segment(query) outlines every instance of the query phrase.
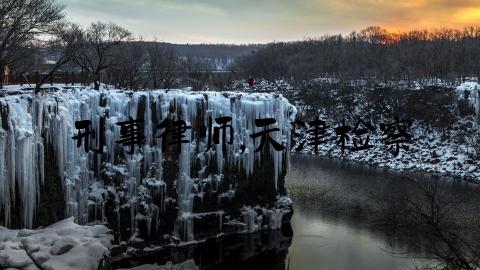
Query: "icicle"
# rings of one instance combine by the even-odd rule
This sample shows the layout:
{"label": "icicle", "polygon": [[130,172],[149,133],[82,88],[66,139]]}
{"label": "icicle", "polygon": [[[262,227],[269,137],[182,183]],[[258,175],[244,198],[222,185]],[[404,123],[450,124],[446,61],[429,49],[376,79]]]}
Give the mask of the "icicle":
{"label": "icicle", "polygon": [[276,230],[281,228],[282,224],[282,219],[285,212],[284,211],[284,210],[276,208],[272,208],[274,209],[263,209],[263,214],[267,217],[268,221],[268,228],[271,230]]}
{"label": "icicle", "polygon": [[[159,203],[159,212],[165,213],[165,189],[162,164],[164,157],[161,151],[162,139],[156,137],[159,133],[153,125],[153,119],[161,121],[168,117],[174,120],[181,119],[193,128],[184,134],[189,143],[182,144],[177,185],[179,211],[175,228],[181,238],[188,241],[193,240],[193,179],[204,180],[207,165],[216,160],[219,175],[230,168],[236,167],[242,169],[247,176],[251,175],[255,166],[260,160],[262,153],[253,153],[260,141],[251,139],[249,135],[262,130],[255,126],[255,119],[273,117],[277,122],[269,128],[279,127],[281,131],[268,134],[275,140],[289,149],[290,122],[296,110],[283,97],[260,93],[255,94],[203,92],[162,91],[140,92],[72,90],[67,92],[58,92],[37,96],[23,95],[0,98],[2,112],[0,121],[8,124],[6,129],[0,126],[0,209],[5,215],[4,225],[10,225],[12,202],[20,203],[20,215],[25,226],[31,228],[37,206],[41,204],[38,193],[44,179],[43,169],[45,162],[55,162],[64,191],[66,215],[75,217],[79,223],[92,222],[88,218],[90,192],[93,184],[104,185],[98,177],[106,167],[124,168],[121,189],[126,188],[126,198],[131,210],[132,233],[135,231],[135,219],[139,202],[137,196],[144,176],[150,177],[160,185],[150,187],[150,191]],[[195,142],[194,132],[200,126],[208,126],[208,117],[212,117],[214,127],[218,126],[214,118],[232,116],[233,143],[227,146],[227,153],[222,153],[222,144],[210,145],[211,150],[205,153],[207,147],[207,137]],[[71,138],[80,132],[75,127],[75,121],[91,120],[90,131],[94,130],[100,134],[100,117],[104,117],[105,154],[98,155],[92,151],[85,153],[83,146],[77,149],[77,141]],[[120,138],[120,127],[114,123],[127,121],[129,117],[146,120],[144,127],[145,143],[142,147],[135,146],[135,152],[132,156],[125,153],[125,147],[116,143]],[[271,148],[269,154],[274,164],[274,184],[283,170],[283,159],[288,156],[286,151],[279,152]],[[93,200],[97,219],[105,220],[105,198]],[[233,185],[229,191],[219,194],[219,198],[232,198],[235,193]],[[54,157],[43,157],[47,144],[53,147]],[[214,193],[221,178],[215,176],[210,179]],[[99,147],[98,141],[90,138],[90,145],[93,150]],[[121,204],[116,195],[115,204],[118,212]],[[247,218],[249,224],[248,231],[253,230],[252,220]],[[220,141],[230,139],[228,131],[225,139],[220,133]],[[240,145],[245,146],[245,152],[241,154]],[[196,174],[191,176],[192,167]],[[200,168],[195,167],[198,161]]]}
{"label": "icicle", "polygon": [[245,206],[241,208],[241,212],[244,218],[244,222],[245,226],[244,232],[251,233],[258,231],[259,227],[257,224],[257,214],[255,210],[250,207],[247,207]]}
{"label": "icicle", "polygon": [[217,216],[219,217],[219,231],[220,233],[223,232],[223,218],[224,212],[225,211],[221,210],[217,212]]}

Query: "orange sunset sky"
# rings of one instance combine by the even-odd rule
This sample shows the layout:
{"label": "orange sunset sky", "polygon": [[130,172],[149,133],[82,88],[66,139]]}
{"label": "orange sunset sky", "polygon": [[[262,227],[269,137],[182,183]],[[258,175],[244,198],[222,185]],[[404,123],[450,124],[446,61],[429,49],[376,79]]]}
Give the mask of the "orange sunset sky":
{"label": "orange sunset sky", "polygon": [[154,39],[178,43],[264,43],[274,41],[288,41],[314,37],[327,33],[346,33],[373,25],[377,25],[392,31],[441,27],[460,27],[480,24],[480,0],[365,0],[245,0],[239,1],[225,0],[60,0],[66,7],[67,17],[73,21],[85,25],[92,21],[112,21],[127,28],[134,33],[148,40]]}

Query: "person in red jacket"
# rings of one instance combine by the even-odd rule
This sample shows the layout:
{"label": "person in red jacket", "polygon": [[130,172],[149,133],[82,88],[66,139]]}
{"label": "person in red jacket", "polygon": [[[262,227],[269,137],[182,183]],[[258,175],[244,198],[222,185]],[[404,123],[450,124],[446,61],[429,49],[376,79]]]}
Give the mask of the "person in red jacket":
{"label": "person in red jacket", "polygon": [[251,75],[249,75],[248,79],[247,83],[248,81],[248,85],[250,89],[252,89],[254,85],[255,81],[254,77]]}

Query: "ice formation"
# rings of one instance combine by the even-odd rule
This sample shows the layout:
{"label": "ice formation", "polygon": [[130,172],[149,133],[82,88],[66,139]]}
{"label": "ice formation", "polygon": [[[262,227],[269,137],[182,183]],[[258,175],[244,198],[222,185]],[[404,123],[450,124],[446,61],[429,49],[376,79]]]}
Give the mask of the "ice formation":
{"label": "ice formation", "polygon": [[[277,122],[267,128],[280,128],[278,132],[268,133],[271,138],[289,149],[290,139],[290,124],[295,114],[295,109],[282,95],[231,93],[171,91],[129,92],[114,90],[93,91],[86,89],[72,89],[38,95],[24,94],[0,98],[0,209],[5,218],[0,223],[7,227],[11,224],[13,211],[12,201],[18,203],[22,226],[29,228],[34,225],[35,213],[41,203],[39,199],[39,190],[44,180],[44,164],[54,162],[63,186],[66,215],[74,217],[81,224],[97,221],[105,221],[105,198],[113,194],[122,194],[126,201],[115,199],[116,211],[129,208],[133,233],[138,222],[147,221],[150,230],[152,225],[158,226],[161,221],[157,216],[165,211],[165,204],[172,198],[166,198],[163,166],[165,159],[162,149],[162,138],[157,138],[163,131],[155,127],[167,117],[172,121],[180,119],[193,128],[185,132],[185,139],[191,141],[181,145],[176,183],[178,214],[175,231],[186,240],[193,240],[192,190],[196,190],[201,198],[202,193],[198,183],[204,181],[219,182],[226,168],[235,168],[242,171],[248,178],[263,153],[254,151],[260,143],[260,139],[252,139],[249,135],[263,130],[254,124],[257,118],[274,118]],[[231,117],[232,121],[228,123],[233,129],[233,144],[227,144],[227,153],[222,153],[222,144],[211,144],[211,150],[207,151],[207,138],[212,135],[208,129],[206,138],[198,138],[198,126],[208,127],[210,116],[214,127],[219,126],[214,119],[220,117]],[[117,122],[126,121],[130,118],[146,120],[143,126],[144,144],[135,146],[134,155],[125,154],[128,148],[117,143],[121,135]],[[90,138],[90,149],[98,149],[102,117],[104,120],[104,152],[100,155],[93,151],[85,152],[83,146],[77,148],[77,140],[71,139],[79,133],[74,121],[91,120],[90,131],[96,129],[97,139]],[[278,177],[282,172],[288,154],[288,150],[278,151],[265,145],[263,155],[267,154],[273,162],[272,174],[276,185]],[[105,175],[113,178],[119,174],[123,180],[119,185],[121,189],[103,183]],[[278,213],[271,211],[271,225],[278,228]],[[236,194],[232,187],[228,192],[220,194],[218,198],[231,198]],[[45,157],[45,147],[53,147],[54,159]],[[207,174],[204,169],[215,161],[216,172]],[[139,214],[139,207],[145,210]],[[220,131],[220,143],[223,135]],[[227,132],[227,141],[231,137]]]}
{"label": "ice formation", "polygon": [[464,82],[456,88],[456,92],[458,97],[461,99],[467,99],[469,103],[475,110],[475,114],[478,115],[480,114],[480,87],[479,83],[475,82]]}

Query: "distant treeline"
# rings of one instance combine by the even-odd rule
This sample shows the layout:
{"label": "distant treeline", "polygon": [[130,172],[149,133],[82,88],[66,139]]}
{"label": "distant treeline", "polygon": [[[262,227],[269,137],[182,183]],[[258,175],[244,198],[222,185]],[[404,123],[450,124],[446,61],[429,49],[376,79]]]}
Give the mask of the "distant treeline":
{"label": "distant treeline", "polygon": [[238,70],[268,79],[285,79],[302,80],[323,77],[347,79],[404,80],[408,81],[422,79],[461,80],[469,76],[480,77],[480,26],[472,26],[461,29],[444,28],[430,31],[426,30],[419,30],[407,32],[391,33],[377,26],[373,26],[347,35],[325,35],[315,39],[293,42],[277,42],[260,49],[255,53],[239,57],[236,62]]}
{"label": "distant treeline", "polygon": [[250,54],[254,54],[257,50],[265,46],[260,44],[246,44],[242,45],[230,44],[169,44],[174,48],[178,56],[184,56],[191,55],[199,57],[215,59],[215,58],[222,59],[234,59],[238,57]]}
{"label": "distant treeline", "polygon": [[457,29],[446,28],[432,31],[413,31],[402,33],[391,33],[379,27],[371,27],[346,35],[326,35],[318,38],[295,42],[279,42],[266,45],[188,44],[183,45],[139,40],[128,30],[114,23],[94,22],[84,27],[68,21],[63,12],[65,7],[54,0],[1,0],[0,5],[0,67],[0,90],[4,83],[35,82],[36,92],[41,91],[42,85],[54,81],[56,77],[74,73],[70,78],[80,78],[94,84],[94,89],[99,89],[101,83],[111,84],[121,88],[132,89],[191,87],[195,90],[207,88],[214,89],[226,89],[233,81],[247,78],[248,74],[271,80],[280,79],[300,81],[322,77],[327,78],[384,81],[396,80],[415,81],[426,79],[462,80],[466,77],[480,77],[480,26]]}
{"label": "distant treeline", "polygon": [[261,45],[234,45],[218,44],[180,45],[158,42],[148,42],[134,38],[134,33],[114,23],[93,22],[86,27],[70,22],[65,17],[64,10],[65,6],[54,0],[1,0],[0,5],[0,90],[4,84],[19,83],[35,83],[35,92],[42,91],[42,85],[55,82],[60,78],[72,82],[93,83],[95,89],[99,89],[101,82],[132,90],[150,88],[168,88],[189,86],[196,90],[206,88],[223,89],[238,75],[233,72],[228,72],[236,57],[256,51]]}

